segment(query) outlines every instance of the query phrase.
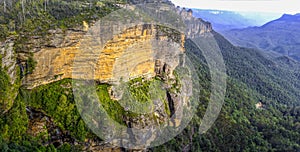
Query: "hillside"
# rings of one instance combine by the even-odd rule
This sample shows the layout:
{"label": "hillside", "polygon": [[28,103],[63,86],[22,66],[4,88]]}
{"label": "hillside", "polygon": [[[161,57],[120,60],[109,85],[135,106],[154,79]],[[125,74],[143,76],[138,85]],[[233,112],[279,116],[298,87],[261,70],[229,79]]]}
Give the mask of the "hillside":
{"label": "hillside", "polygon": [[278,53],[289,57],[299,61],[300,59],[299,48],[300,50],[300,37],[299,32],[300,16],[299,14],[293,15],[284,14],[282,17],[273,21],[269,22],[262,26],[258,27],[253,27],[242,29],[238,29],[227,31],[223,33],[226,38],[230,40],[233,44],[241,46],[254,48],[261,49],[267,51],[273,51]]}
{"label": "hillside", "polygon": [[[222,36],[220,34],[213,32],[214,37],[218,44],[222,52],[226,64],[228,76],[225,100],[221,113],[214,125],[208,132],[202,135],[197,135],[192,131],[197,129],[198,124],[203,114],[201,111],[195,116],[190,126],[181,134],[171,142],[165,145],[158,147],[157,152],[161,149],[175,151],[179,149],[184,150],[187,146],[192,151],[196,151],[200,149],[204,151],[273,151],[295,151],[299,150],[299,132],[294,129],[299,129],[299,99],[297,86],[299,70],[293,71],[300,68],[298,64],[294,70],[287,69],[286,66],[289,66],[289,62],[279,62],[268,60],[259,50],[237,47],[234,46]],[[199,63],[200,68],[199,73],[202,82],[201,85],[206,89],[207,81],[207,64],[203,62],[204,58],[192,41],[187,41],[186,46],[189,55],[196,58],[194,62]],[[204,103],[211,100],[204,96],[201,99]],[[257,106],[260,102],[262,107]],[[290,117],[292,121],[286,120]],[[209,44],[209,39],[205,40]],[[202,105],[198,108],[202,109]],[[193,136],[193,138],[188,137]]]}
{"label": "hillside", "polygon": [[[7,10],[0,10],[6,16],[0,19],[1,29],[0,104],[0,149],[6,151],[163,151],[300,151],[300,127],[300,79],[299,64],[286,57],[271,59],[259,50],[234,46],[221,35],[213,30],[210,23],[193,17],[192,13],[186,9],[177,8],[168,1],[147,1],[150,5],[135,7],[128,7],[130,11],[111,16],[109,14],[124,7],[125,1],[89,1],[49,0],[48,3],[27,1],[26,10],[22,13],[22,1],[14,1],[16,5],[7,5]],[[223,107],[212,127],[201,135],[199,132],[204,115],[211,102],[213,76],[222,73],[209,68],[208,60],[203,53],[211,49],[220,49],[226,66],[227,80],[226,92]],[[110,37],[114,27],[97,21],[106,15],[108,20],[134,22],[137,16],[147,21],[153,17],[173,24],[168,26],[145,24],[122,29],[114,37]],[[170,132],[174,128],[183,129],[178,135],[162,145],[152,142],[160,135],[152,132],[133,133],[132,129],[125,129],[121,127],[150,129],[158,125],[165,125],[167,133],[166,139],[173,136]],[[96,132],[97,126],[102,130],[115,129],[109,136],[125,135],[117,146],[109,143]],[[107,127],[103,122],[108,120],[100,115],[103,109],[118,124]],[[131,144],[156,145],[150,148],[138,147],[134,150],[123,148]],[[103,39],[108,39],[103,52],[95,53],[100,48]],[[193,66],[192,71],[181,66],[189,63]],[[131,0],[130,4],[140,4],[143,0]],[[102,28],[107,32],[99,36],[97,32]],[[197,86],[200,90],[192,90],[192,97],[190,86]],[[101,100],[95,102],[91,99],[94,95]],[[15,22],[15,28],[11,28],[9,22]],[[194,72],[192,79],[188,73]],[[222,96],[222,92],[217,92],[217,96]],[[104,109],[98,108],[99,102]],[[80,57],[73,57],[77,52]],[[185,121],[192,120],[185,126]],[[77,66],[71,67],[74,61]],[[189,115],[193,109],[195,114]],[[120,27],[127,27],[121,23]],[[183,27],[183,29],[170,27]],[[184,59],[185,54],[189,60]],[[78,96],[77,91],[83,95]],[[122,95],[128,98],[122,99]],[[92,115],[95,110],[96,115]]]}

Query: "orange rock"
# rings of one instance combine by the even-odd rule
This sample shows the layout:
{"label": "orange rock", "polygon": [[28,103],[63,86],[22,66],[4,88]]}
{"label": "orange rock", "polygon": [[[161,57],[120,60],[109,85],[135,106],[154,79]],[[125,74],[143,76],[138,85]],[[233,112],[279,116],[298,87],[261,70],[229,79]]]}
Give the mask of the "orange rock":
{"label": "orange rock", "polygon": [[[81,33],[79,34],[75,32],[67,35],[66,40],[79,40],[79,42],[66,46],[67,44],[71,44],[73,43],[64,41],[60,48],[43,48],[38,52],[34,54],[34,58],[37,62],[37,65],[33,73],[29,75],[25,78],[23,83],[28,85],[28,88],[32,88],[41,85],[66,78],[87,79],[92,79],[104,82],[112,82],[117,81],[122,77],[123,81],[132,77],[145,76],[155,76],[154,64],[155,62],[154,55],[158,50],[154,50],[152,44],[152,40],[169,41],[173,41],[168,33],[164,35],[162,31],[158,31],[158,26],[152,25],[150,26],[136,26],[125,30],[120,34],[115,36],[105,44],[103,49],[96,45],[93,38],[86,37]],[[185,38],[183,34],[173,34],[172,38],[176,37],[180,40],[179,45],[182,51],[184,51],[183,47]],[[157,36],[156,32],[159,32],[159,36]],[[76,60],[76,64],[74,64],[74,60]],[[163,52],[164,50],[159,50]]]}

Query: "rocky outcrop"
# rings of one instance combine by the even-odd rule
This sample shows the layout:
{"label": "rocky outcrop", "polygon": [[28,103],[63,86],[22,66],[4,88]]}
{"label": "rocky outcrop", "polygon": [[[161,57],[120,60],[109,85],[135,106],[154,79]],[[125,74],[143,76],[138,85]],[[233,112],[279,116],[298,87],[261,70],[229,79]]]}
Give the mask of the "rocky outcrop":
{"label": "rocky outcrop", "polygon": [[6,69],[7,74],[9,75],[11,84],[14,84],[17,77],[17,69],[16,56],[14,50],[14,39],[12,38],[10,38],[4,42],[0,43],[0,53],[2,61],[1,66],[2,64],[2,69]]}
{"label": "rocky outcrop", "polygon": [[182,18],[186,26],[186,34],[187,38],[192,38],[199,37],[199,36],[213,31],[211,23],[205,21],[200,18],[197,18],[193,17],[193,12],[191,9],[187,10],[184,8],[177,7],[177,12]]}
{"label": "rocky outcrop", "polygon": [[0,62],[1,68],[1,85],[5,86],[1,86],[0,99],[0,114],[5,113],[11,108],[14,102],[14,100],[17,95],[19,82],[17,81],[18,75],[18,68],[16,60],[16,54],[14,51],[14,39],[11,37],[4,42],[0,42]]}

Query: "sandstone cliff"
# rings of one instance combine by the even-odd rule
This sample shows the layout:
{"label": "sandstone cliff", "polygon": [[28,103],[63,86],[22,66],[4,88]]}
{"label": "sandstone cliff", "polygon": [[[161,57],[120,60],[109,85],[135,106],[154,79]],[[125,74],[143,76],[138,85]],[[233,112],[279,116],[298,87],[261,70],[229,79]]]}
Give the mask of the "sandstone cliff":
{"label": "sandstone cliff", "polygon": [[[66,78],[70,78],[78,76],[77,78],[92,79],[98,80],[101,82],[113,82],[121,78],[125,79],[129,79],[129,77],[136,77],[144,75],[154,76],[155,72],[155,55],[164,57],[173,53],[167,48],[164,50],[159,50],[152,47],[153,40],[160,40],[173,41],[171,36],[161,31],[159,26],[148,25],[138,26],[127,29],[122,33],[116,36],[106,44],[103,50],[100,54],[95,54],[80,50],[80,46],[88,47],[80,41],[87,42],[82,39],[84,34],[84,31],[68,31],[65,37],[59,43],[52,47],[44,47],[40,49],[40,51],[34,53],[34,58],[37,62],[37,65],[34,71],[24,79],[23,83],[33,87]],[[85,71],[94,70],[93,75],[84,75],[81,77],[76,74],[72,74],[73,70],[76,72],[73,68],[79,68],[83,74]],[[82,62],[79,67],[73,67],[73,62],[75,59],[75,55],[80,62]],[[175,35],[176,38],[182,42],[180,47],[183,48],[182,44],[184,44],[184,35]],[[90,63],[91,67],[82,68],[86,63]],[[54,33],[53,40],[57,39],[56,36],[60,33]],[[91,63],[93,59],[97,60],[95,63]],[[173,60],[175,58],[171,58],[169,61]],[[92,69],[93,66],[97,68]],[[128,73],[130,75],[124,75]]]}
{"label": "sandstone cliff", "polygon": [[[164,49],[162,50],[154,50],[152,42],[157,41],[171,41],[178,44],[184,50],[183,46],[184,44],[185,38],[194,38],[195,36],[204,34],[212,31],[211,24],[203,21],[204,20],[193,18],[191,10],[176,8],[172,5],[170,8],[180,16],[186,27],[185,33],[179,33],[175,30],[167,32],[159,26],[151,25],[145,25],[135,26],[124,30],[122,33],[115,36],[105,44],[104,49],[98,54],[83,51],[81,46],[93,44],[82,44],[85,43],[89,43],[88,37],[84,36],[88,33],[84,30],[68,30],[64,32],[58,29],[49,31],[50,35],[45,43],[41,43],[41,38],[33,37],[30,43],[30,45],[35,47],[29,51],[34,53],[34,60],[37,61],[37,65],[32,74],[27,75],[23,82],[26,85],[30,88],[66,78],[72,78],[72,75],[79,78],[90,79],[95,79],[104,82],[114,82],[121,78],[128,79],[131,77],[146,76],[155,76],[155,63],[156,61],[155,54],[163,52],[166,53],[160,55],[164,56],[172,54],[172,51],[166,48],[155,48],[158,49]],[[81,57],[82,66],[88,66],[85,68],[80,68],[81,75],[72,73],[73,71],[77,72],[73,64],[76,55]],[[86,76],[89,70],[94,70],[90,76]],[[94,50],[101,49],[93,45]],[[173,64],[173,68],[175,68],[177,64]],[[91,62],[95,62],[95,64],[88,64]],[[174,55],[172,60],[176,60]],[[124,75],[124,73],[129,73],[129,75]],[[86,23],[84,29],[87,29]]]}

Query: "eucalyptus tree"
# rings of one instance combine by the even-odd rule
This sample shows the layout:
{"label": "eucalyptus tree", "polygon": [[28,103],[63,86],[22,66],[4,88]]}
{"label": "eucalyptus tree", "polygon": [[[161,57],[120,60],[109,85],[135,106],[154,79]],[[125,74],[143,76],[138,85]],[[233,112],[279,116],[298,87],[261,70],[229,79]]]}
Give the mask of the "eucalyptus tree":
{"label": "eucalyptus tree", "polygon": [[3,0],[4,13],[5,12],[6,14],[6,0]]}
{"label": "eucalyptus tree", "polygon": [[23,17],[23,21],[25,21],[25,11],[24,0],[21,0],[22,13]]}

